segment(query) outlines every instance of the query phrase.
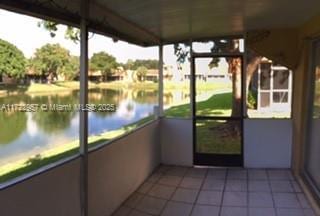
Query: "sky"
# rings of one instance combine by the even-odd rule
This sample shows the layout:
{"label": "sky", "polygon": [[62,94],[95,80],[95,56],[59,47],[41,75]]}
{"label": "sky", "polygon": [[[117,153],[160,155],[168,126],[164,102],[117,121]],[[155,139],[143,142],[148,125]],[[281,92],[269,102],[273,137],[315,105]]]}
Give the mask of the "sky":
{"label": "sky", "polygon": [[[19,48],[24,54],[28,58],[32,57],[36,49],[39,48],[47,43],[58,43],[70,51],[72,55],[80,56],[80,46],[70,40],[64,38],[64,34],[66,27],[65,25],[59,25],[58,31],[55,37],[51,37],[48,31],[38,26],[40,19],[0,9],[0,38],[13,44]],[[95,53],[100,51],[104,51],[116,57],[117,61],[124,63],[129,59],[158,59],[158,47],[150,47],[146,48],[127,43],[122,41],[114,42],[111,38],[96,34],[89,38],[89,58]],[[173,51],[173,45],[168,45],[164,47],[164,64],[171,65],[177,68],[176,57]],[[196,43],[193,48],[198,51],[209,51],[210,44],[205,45],[202,43]],[[203,64],[203,68],[208,66],[207,64]],[[188,68],[187,62],[185,68]]]}

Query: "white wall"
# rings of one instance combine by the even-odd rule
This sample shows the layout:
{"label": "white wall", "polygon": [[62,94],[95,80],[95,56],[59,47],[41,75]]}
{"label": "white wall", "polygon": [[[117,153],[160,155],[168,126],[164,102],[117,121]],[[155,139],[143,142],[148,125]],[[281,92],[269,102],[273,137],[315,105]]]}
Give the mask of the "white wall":
{"label": "white wall", "polygon": [[158,141],[159,121],[156,121],[120,139],[115,141],[104,147],[89,154],[89,216],[107,216],[117,209],[120,205],[131,193],[135,191],[160,163],[161,153],[160,144]]}
{"label": "white wall", "polygon": [[161,161],[163,164],[167,164],[187,166],[193,166],[193,151],[192,128],[192,119],[181,119],[165,118],[161,120],[160,124],[161,126],[160,135],[161,147]]}
{"label": "white wall", "polygon": [[[292,120],[288,119],[246,119],[244,122],[244,132],[243,136],[244,142],[244,166],[248,168],[291,168],[292,144]],[[192,128],[192,119],[178,119],[168,118],[166,119],[161,119],[160,125],[161,125],[160,135],[161,147],[161,162],[164,164],[191,166],[193,165],[193,151]]]}
{"label": "white wall", "polygon": [[244,122],[244,166],[248,168],[291,168],[292,144],[292,120],[288,119],[245,119]]}
{"label": "white wall", "polygon": [[33,177],[27,180],[0,191],[0,216],[18,216],[22,215],[27,216],[80,216],[80,185],[79,181],[80,171],[80,160],[78,159],[69,162]]}

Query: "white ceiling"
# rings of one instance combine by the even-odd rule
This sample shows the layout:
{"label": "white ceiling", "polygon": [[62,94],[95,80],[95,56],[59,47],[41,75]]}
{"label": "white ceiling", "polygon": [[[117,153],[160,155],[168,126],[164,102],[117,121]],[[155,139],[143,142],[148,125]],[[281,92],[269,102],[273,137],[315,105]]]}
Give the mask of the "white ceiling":
{"label": "white ceiling", "polygon": [[166,41],[170,41],[193,38],[203,38],[207,37],[240,34],[247,30],[289,27],[295,27],[301,25],[313,16],[320,14],[320,0],[115,0],[96,0],[120,15],[153,33]]}
{"label": "white ceiling", "polygon": [[[90,20],[91,30],[120,39],[143,45],[154,45],[162,42],[167,43],[192,39],[198,39],[230,35],[239,35],[249,30],[296,27],[301,25],[313,16],[320,15],[320,0],[89,0],[90,4]],[[13,1],[7,0],[0,1],[0,7],[11,10],[18,11],[41,17],[52,18],[74,24],[78,25],[80,18],[80,0],[17,0]]]}

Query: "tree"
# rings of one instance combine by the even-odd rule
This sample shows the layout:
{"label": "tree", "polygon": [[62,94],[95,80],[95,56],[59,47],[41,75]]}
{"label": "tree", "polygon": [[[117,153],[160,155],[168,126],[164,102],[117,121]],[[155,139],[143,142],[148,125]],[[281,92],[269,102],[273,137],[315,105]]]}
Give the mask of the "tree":
{"label": "tree", "polygon": [[118,64],[115,57],[103,51],[96,53],[94,53],[90,60],[90,69],[92,70],[101,71],[105,78],[104,80],[107,80],[107,77],[111,75],[113,73],[111,69],[115,69],[118,65]]}
{"label": "tree", "polygon": [[134,61],[132,59],[128,59],[124,66],[125,69],[128,70],[134,70]]}
{"label": "tree", "polygon": [[144,81],[147,74],[148,70],[145,66],[141,66],[137,68],[136,73],[137,77],[139,81]]}
{"label": "tree", "polygon": [[146,67],[148,69],[158,69],[159,61],[154,59],[137,59],[136,61],[135,59],[134,65],[134,69],[137,69],[142,66]]}
{"label": "tree", "polygon": [[32,67],[38,75],[46,76],[47,77],[49,82],[52,82],[55,77],[57,79],[58,74],[69,76],[68,72],[69,73],[73,74],[74,72],[73,70],[71,73],[71,69],[75,69],[76,66],[70,66],[71,62],[71,56],[68,50],[64,48],[58,44],[46,44],[40,48],[36,50],[36,51],[33,58],[32,58],[30,62]]}
{"label": "tree", "polygon": [[136,70],[140,67],[143,66],[147,68],[148,69],[158,69],[159,61],[155,59],[140,59],[134,60],[130,59],[124,64],[124,68],[130,70]]}
{"label": "tree", "polygon": [[[240,116],[241,108],[242,104],[241,103],[241,59],[237,58],[225,58],[229,66],[229,73],[232,74],[233,99],[232,112],[232,116]],[[253,75],[261,61],[263,56],[260,56],[251,51],[249,51],[246,68],[245,70],[246,74],[246,91],[247,89],[246,101],[248,104],[248,92],[251,80]],[[235,40],[214,39],[213,42],[213,46],[211,49],[212,52],[239,52],[239,40],[235,39]],[[186,44],[174,44],[174,52],[177,57],[178,67],[184,62],[189,55],[189,53],[185,48],[189,46]],[[132,70],[137,69],[137,67],[141,66],[138,60],[134,62],[129,59],[124,68]],[[78,40],[77,33],[74,29],[70,28],[69,31],[65,33],[66,37],[74,41]],[[57,30],[56,23],[52,23],[43,26],[54,36]],[[218,62],[215,57],[209,65],[211,67],[217,66]],[[147,68],[151,69],[148,64]],[[154,65],[153,63],[150,65]],[[181,46],[184,45],[185,47]]]}
{"label": "tree", "polygon": [[[41,110],[32,113],[32,119],[42,131],[52,134],[61,132],[70,127],[71,121],[76,115],[76,111],[67,111],[63,112],[51,111],[46,111]],[[39,95],[32,98],[30,102],[36,104],[75,104],[78,102],[77,99],[78,97],[77,92],[70,92],[70,95]]]}
{"label": "tree", "polygon": [[[241,116],[241,65],[241,59],[237,58],[225,57],[228,64],[228,71],[232,76],[232,87],[233,91],[232,104],[232,112],[231,116]],[[249,49],[247,57],[247,64],[245,69],[246,75],[246,93],[247,91],[246,100],[248,104],[248,92],[251,80],[254,73],[257,69],[262,59],[263,58]],[[234,53],[239,52],[239,47],[240,43],[238,39],[229,40],[215,39],[217,40],[212,40],[214,45],[210,48],[212,53]],[[178,65],[185,62],[185,61],[189,55],[188,45],[184,44],[174,44],[174,52],[177,58]],[[219,58],[212,58],[212,59],[208,66],[211,68],[217,67],[219,62]]]}
{"label": "tree", "polygon": [[80,68],[80,64],[79,57],[77,56],[70,56],[69,59],[69,61],[63,66],[61,70],[61,74],[63,74],[65,78],[65,80],[73,80],[78,76]]}
{"label": "tree", "polygon": [[[55,37],[58,29],[58,23],[50,21],[43,20],[38,22],[38,27],[42,27],[46,30],[49,31],[51,37]],[[65,38],[70,40],[74,42],[74,43],[78,43],[78,42],[80,39],[80,30],[76,28],[69,26],[68,25],[65,31]]]}
{"label": "tree", "polygon": [[0,76],[5,75],[10,76],[8,77],[20,78],[24,76],[25,72],[26,64],[26,60],[23,53],[17,47],[10,43],[4,40],[0,39]]}

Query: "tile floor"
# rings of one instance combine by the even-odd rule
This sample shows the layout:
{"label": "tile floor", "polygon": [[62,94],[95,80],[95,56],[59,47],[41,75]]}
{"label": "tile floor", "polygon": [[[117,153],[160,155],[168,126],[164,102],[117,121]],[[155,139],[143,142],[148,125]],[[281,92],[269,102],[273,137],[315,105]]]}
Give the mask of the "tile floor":
{"label": "tile floor", "polygon": [[148,216],[152,215],[171,216],[279,216],[315,216],[315,215],[299,186],[289,170],[265,169],[238,169],[234,168],[224,169],[214,169],[192,168],[172,166],[160,166],[140,187],[137,191],[132,194],[114,214],[114,216]]}

